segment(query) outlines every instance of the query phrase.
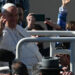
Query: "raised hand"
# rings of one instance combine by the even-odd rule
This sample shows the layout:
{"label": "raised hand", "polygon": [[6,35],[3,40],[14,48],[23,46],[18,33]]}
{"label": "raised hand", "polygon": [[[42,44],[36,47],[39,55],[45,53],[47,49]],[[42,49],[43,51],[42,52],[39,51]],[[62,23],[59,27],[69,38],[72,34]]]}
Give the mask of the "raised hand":
{"label": "raised hand", "polygon": [[1,35],[3,30],[5,26],[5,20],[4,22],[2,15],[0,18],[0,35]]}
{"label": "raised hand", "polygon": [[62,0],[62,5],[65,6],[71,1],[69,0]]}
{"label": "raised hand", "polygon": [[35,17],[34,19],[33,15],[28,15],[26,18],[28,26],[28,28],[32,28],[35,23]]}

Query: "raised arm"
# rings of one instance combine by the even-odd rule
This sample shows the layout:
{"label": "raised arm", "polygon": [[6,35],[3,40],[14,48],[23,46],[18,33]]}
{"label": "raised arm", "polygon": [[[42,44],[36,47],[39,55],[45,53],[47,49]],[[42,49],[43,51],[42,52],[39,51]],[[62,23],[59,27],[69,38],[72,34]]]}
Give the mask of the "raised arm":
{"label": "raised arm", "polygon": [[62,6],[65,7],[70,1],[71,0],[62,0]]}
{"label": "raised arm", "polygon": [[64,30],[66,29],[66,25],[67,13],[66,5],[71,1],[69,0],[62,0],[62,4],[60,8],[59,9],[58,17],[57,22],[57,24],[62,28],[60,29]]}
{"label": "raised arm", "polygon": [[26,30],[33,28],[33,27],[35,23],[35,19],[33,15],[35,13],[29,13],[27,17],[26,16],[27,26],[25,29],[28,29]]}
{"label": "raised arm", "polygon": [[5,27],[5,21],[1,15],[0,20],[0,37],[2,35],[4,27]]}
{"label": "raised arm", "polygon": [[45,20],[44,23],[49,25],[50,26],[54,29],[59,30],[61,30],[61,27],[53,22],[48,20]]}

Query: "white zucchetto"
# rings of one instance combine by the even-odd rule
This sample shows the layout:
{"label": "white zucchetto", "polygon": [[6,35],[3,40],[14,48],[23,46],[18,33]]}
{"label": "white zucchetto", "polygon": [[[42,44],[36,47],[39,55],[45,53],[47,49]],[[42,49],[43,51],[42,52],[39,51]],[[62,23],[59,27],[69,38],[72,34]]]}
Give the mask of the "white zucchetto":
{"label": "white zucchetto", "polygon": [[6,4],[2,6],[1,12],[3,13],[7,8],[14,6],[16,7],[15,4],[11,3],[6,3]]}

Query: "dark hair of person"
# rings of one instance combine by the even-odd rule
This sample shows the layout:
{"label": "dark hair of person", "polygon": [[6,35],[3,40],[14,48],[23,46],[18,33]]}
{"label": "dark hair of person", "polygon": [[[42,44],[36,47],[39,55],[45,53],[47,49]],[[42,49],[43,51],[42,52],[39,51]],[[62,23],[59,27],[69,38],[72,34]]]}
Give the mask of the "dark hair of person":
{"label": "dark hair of person", "polygon": [[18,3],[17,2],[16,7],[22,8],[24,12],[24,9],[23,5],[22,5]]}
{"label": "dark hair of person", "polygon": [[13,0],[7,0],[7,3],[13,3]]}
{"label": "dark hair of person", "polygon": [[21,75],[29,75],[28,72],[26,65],[21,62],[17,60],[15,60],[12,64],[12,75],[16,74]]}
{"label": "dark hair of person", "polygon": [[0,61],[11,62],[13,59],[14,61],[15,56],[16,55],[12,52],[8,50],[2,49],[0,49]]}
{"label": "dark hair of person", "polygon": [[73,23],[75,26],[75,21],[70,21],[67,23],[72,25]]}
{"label": "dark hair of person", "polygon": [[69,21],[66,25],[66,29],[71,30],[72,30],[73,26],[75,26],[75,21]]}
{"label": "dark hair of person", "polygon": [[42,69],[38,71],[41,73],[43,74],[41,75],[60,75],[60,71],[56,69],[51,70],[53,69]]}
{"label": "dark hair of person", "polygon": [[9,64],[10,71],[10,75],[11,75],[11,68],[12,62],[15,58],[15,54],[9,50],[1,49],[0,50],[0,61],[4,62],[8,62]]}

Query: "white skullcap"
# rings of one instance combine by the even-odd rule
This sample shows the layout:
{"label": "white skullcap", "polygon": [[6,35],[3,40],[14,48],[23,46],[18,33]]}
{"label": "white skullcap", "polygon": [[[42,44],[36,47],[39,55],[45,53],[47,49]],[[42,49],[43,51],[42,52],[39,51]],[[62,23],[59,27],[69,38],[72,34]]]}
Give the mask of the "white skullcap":
{"label": "white skullcap", "polygon": [[6,4],[2,6],[1,12],[3,13],[7,8],[14,6],[16,7],[15,4],[11,3],[6,3]]}

